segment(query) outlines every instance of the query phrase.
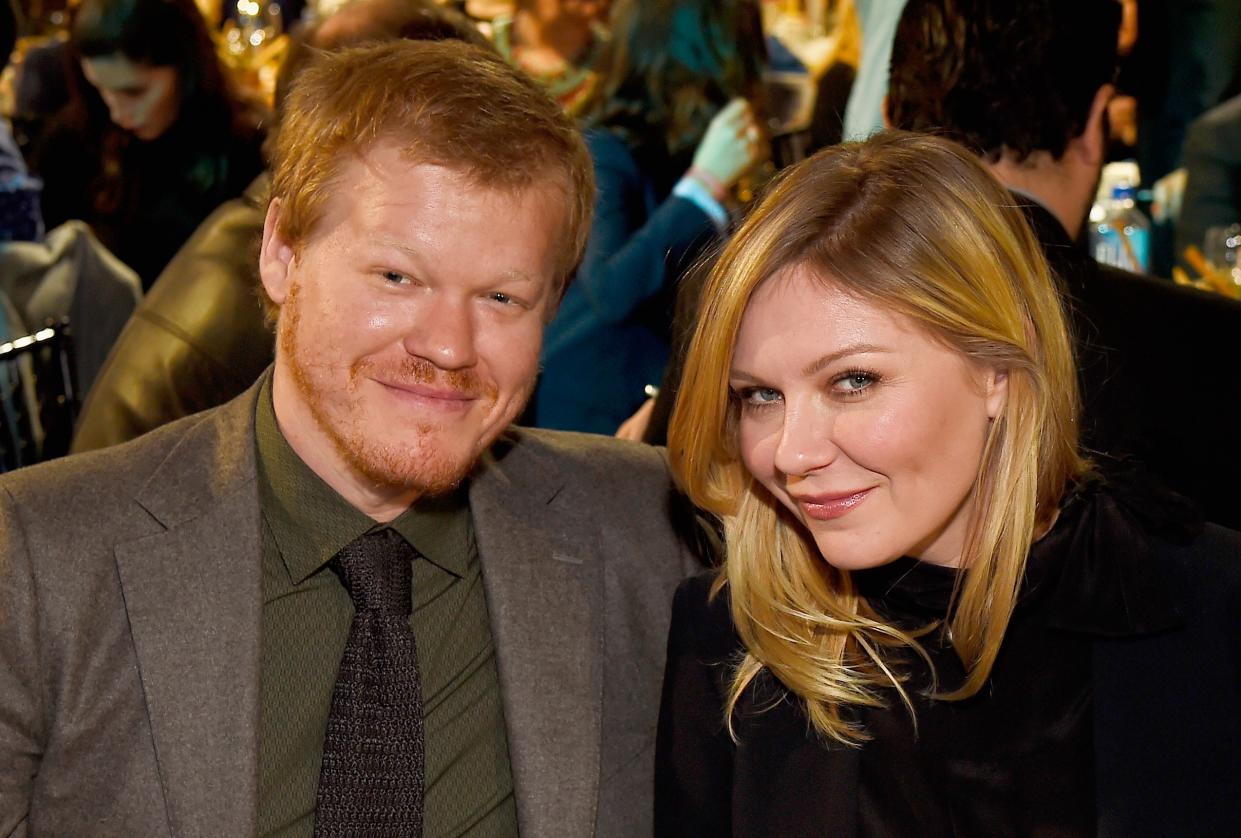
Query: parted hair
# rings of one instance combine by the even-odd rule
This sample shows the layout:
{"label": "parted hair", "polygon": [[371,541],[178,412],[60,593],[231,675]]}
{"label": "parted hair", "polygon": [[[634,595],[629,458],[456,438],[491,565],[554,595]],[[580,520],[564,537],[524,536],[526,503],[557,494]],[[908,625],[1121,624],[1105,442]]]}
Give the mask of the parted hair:
{"label": "parted hair", "polygon": [[360,155],[381,140],[398,142],[411,162],[440,165],[461,173],[482,188],[519,191],[537,186],[561,189],[569,212],[558,259],[558,277],[563,284],[580,259],[589,229],[594,197],[594,180],[591,159],[578,129],[557,103],[538,86],[491,51],[459,41],[399,41],[317,54],[297,76],[284,100],[276,144],[271,151],[272,197],[281,201],[280,233],[295,249],[305,242],[323,215],[345,155]]}
{"label": "parted hair", "polygon": [[884,620],[854,588],[849,574],[826,561],[803,526],[745,469],[738,451],[738,403],[729,391],[729,372],[740,323],[755,289],[784,267],[805,266],[823,281],[909,319],[969,360],[1008,372],[1007,398],[990,427],[979,466],[950,632],[968,672],[965,682],[941,699],[973,696],[986,681],[1007,628],[1032,542],[1053,521],[1066,487],[1089,467],[1078,453],[1078,396],[1073,353],[1060,297],[1035,238],[1012,199],[969,152],[946,139],[889,131],[865,141],[827,148],[787,172],[757,207],[722,253],[706,285],[670,429],[669,448],[675,475],[694,502],[722,519],[727,554],[714,592],[727,585],[734,623],[747,651],[732,675],[727,717],[755,677],[766,669],[800,699],[814,728],[825,737],[854,745],[866,737],[852,710],[883,703],[882,688],[892,686],[913,712],[900,675],[890,666],[893,647],[920,648],[915,637]]}

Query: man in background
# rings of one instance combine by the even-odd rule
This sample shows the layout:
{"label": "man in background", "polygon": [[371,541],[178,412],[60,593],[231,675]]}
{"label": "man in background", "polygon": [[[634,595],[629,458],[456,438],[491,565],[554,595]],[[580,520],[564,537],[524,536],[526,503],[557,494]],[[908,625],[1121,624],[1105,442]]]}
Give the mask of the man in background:
{"label": "man in background", "polygon": [[1233,408],[1241,394],[1235,370],[1235,344],[1241,329],[1241,303],[1097,264],[1084,247],[1083,228],[1105,157],[1107,103],[1113,95],[1120,7],[1114,0],[1034,0],[1021,4],[984,0],[908,0],[893,44],[887,114],[891,127],[937,133],[958,140],[978,154],[1022,206],[1064,291],[1077,338],[1084,397],[1084,444],[1093,451],[1136,456],[1165,484],[1197,502],[1211,521],[1241,527],[1241,435],[1236,433]]}

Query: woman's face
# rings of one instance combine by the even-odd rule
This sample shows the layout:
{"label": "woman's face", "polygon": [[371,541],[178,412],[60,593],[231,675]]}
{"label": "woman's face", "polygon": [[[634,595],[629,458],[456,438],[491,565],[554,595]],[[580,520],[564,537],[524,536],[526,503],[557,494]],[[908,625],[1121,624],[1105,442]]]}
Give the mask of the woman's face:
{"label": "woman's face", "polygon": [[911,319],[851,295],[799,265],[778,272],[756,289],[743,317],[731,366],[730,387],[740,402],[739,442],[742,458],[748,471],[804,524],[827,562],[846,571],[875,567],[906,554],[941,566],[959,564],[972,501],[971,497],[990,421],[1000,412],[1006,390],[1006,375],[977,365],[933,338]]}
{"label": "woman's face", "polygon": [[141,140],[150,141],[162,136],[176,121],[179,111],[178,70],[169,66],[152,66],[132,61],[120,53],[106,56],[82,59],[82,68],[86,77],[99,92],[109,109],[111,119],[118,127],[130,132]]}

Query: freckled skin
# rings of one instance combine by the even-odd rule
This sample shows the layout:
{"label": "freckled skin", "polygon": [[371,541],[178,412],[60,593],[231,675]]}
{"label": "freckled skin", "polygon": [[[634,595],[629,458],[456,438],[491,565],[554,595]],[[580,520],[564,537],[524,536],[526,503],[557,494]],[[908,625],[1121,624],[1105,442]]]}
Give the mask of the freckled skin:
{"label": "freckled skin", "polygon": [[557,190],[535,187],[518,194],[484,188],[447,168],[409,162],[395,145],[380,143],[361,158],[346,161],[320,224],[296,253],[277,233],[278,202],[270,209],[260,264],[264,285],[272,299],[282,305],[272,394],[279,424],[300,456],[344,497],[379,518],[420,496],[446,491],[462,479],[479,456],[524,407],[535,381],[543,327],[552,298],[558,244],[567,209]]}
{"label": "freckled skin", "polygon": [[[733,358],[731,388],[744,396],[740,424],[740,449],[746,468],[807,527],[825,560],[844,569],[874,568],[905,554],[941,565],[959,565],[972,502],[971,494],[991,418],[999,414],[1006,389],[1004,373],[977,366],[906,317],[843,292],[829,277],[821,280],[799,265],[775,274],[757,289],[743,317]],[[797,498],[852,495],[869,490],[864,499],[838,517],[821,521]],[[837,352],[845,352],[813,372],[806,368]]]}
{"label": "freckled skin", "polygon": [[82,59],[81,64],[84,75],[98,91],[109,109],[111,120],[119,127],[132,133],[141,140],[150,141],[162,136],[177,120],[180,108],[177,70],[173,67],[148,65],[131,61],[120,53],[94,58]]}

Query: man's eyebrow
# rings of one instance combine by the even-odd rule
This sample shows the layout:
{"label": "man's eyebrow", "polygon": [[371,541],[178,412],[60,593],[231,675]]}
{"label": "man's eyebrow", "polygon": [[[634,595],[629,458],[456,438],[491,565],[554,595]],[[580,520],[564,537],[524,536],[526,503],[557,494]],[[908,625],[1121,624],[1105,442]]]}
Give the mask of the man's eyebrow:
{"label": "man's eyebrow", "polygon": [[[398,251],[415,260],[421,261],[423,255],[417,248],[409,246],[401,241],[388,237],[382,236],[375,239],[375,244],[381,247]],[[530,274],[524,271],[516,269],[510,269],[501,272],[495,277],[495,281],[513,281],[525,283],[536,283],[540,281],[539,277]]]}
{"label": "man's eyebrow", "polygon": [[499,281],[514,281],[527,283],[538,282],[539,278],[520,270],[512,269],[500,273],[497,278]]}
{"label": "man's eyebrow", "polygon": [[401,252],[411,257],[417,258],[421,256],[419,251],[395,239],[382,236],[375,239],[375,243],[379,246]]}

